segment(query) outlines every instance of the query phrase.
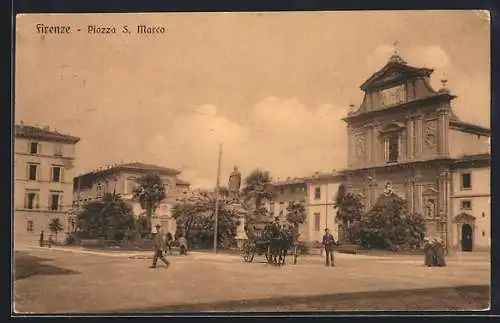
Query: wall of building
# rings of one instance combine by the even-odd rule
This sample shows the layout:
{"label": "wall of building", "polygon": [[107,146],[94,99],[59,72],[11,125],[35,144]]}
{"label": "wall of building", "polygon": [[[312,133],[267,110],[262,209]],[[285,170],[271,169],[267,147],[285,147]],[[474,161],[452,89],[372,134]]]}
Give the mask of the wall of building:
{"label": "wall of building", "polygon": [[450,129],[449,137],[450,139],[450,157],[459,157],[464,155],[479,154],[489,153],[490,151],[489,137],[472,134],[454,129]]}
{"label": "wall of building", "polygon": [[[308,190],[308,215],[307,219],[308,225],[308,235],[310,241],[321,241],[325,228],[329,228],[331,233],[338,239],[338,224],[335,218],[336,212],[333,208],[335,199],[338,189],[342,182],[340,179],[320,180],[313,180],[315,179],[308,181],[307,192]],[[320,195],[318,199],[315,193],[319,187]],[[317,225],[317,216],[319,216],[319,228]]]}
{"label": "wall of building", "polygon": [[[14,148],[15,154],[14,163],[14,197],[13,201],[14,207],[14,234],[15,240],[20,242],[37,241],[41,230],[49,231],[48,225],[53,218],[58,217],[66,230],[67,217],[65,213],[68,211],[72,204],[72,180],[74,176],[74,171],[73,167],[75,150],[74,145],[61,143],[63,144],[44,141],[37,141],[39,144],[39,153],[35,155],[29,154],[29,144],[34,141],[24,138],[15,138]],[[26,196],[27,190],[38,193],[38,207],[32,210],[26,209]],[[51,193],[56,193],[60,194],[59,207],[57,211],[53,210],[49,210]],[[28,163],[38,164],[36,180],[28,180]],[[60,182],[56,183],[52,181],[52,166],[62,167]],[[32,221],[33,225],[33,232],[27,232],[27,225],[28,221]],[[54,152],[62,152],[61,156],[55,156]],[[61,149],[56,149],[56,145],[61,145]]]}
{"label": "wall of building", "polygon": [[[486,167],[483,168],[466,168],[455,171],[452,175],[452,184],[451,207],[452,217],[454,218],[462,212],[469,214],[475,217],[474,223],[473,244],[473,249],[488,249],[491,244],[491,213],[490,168]],[[471,189],[461,189],[461,173],[471,173]],[[453,223],[453,244],[458,247],[460,242],[461,230],[460,225]],[[471,205],[471,209],[462,209],[461,206],[464,200],[470,201]]]}

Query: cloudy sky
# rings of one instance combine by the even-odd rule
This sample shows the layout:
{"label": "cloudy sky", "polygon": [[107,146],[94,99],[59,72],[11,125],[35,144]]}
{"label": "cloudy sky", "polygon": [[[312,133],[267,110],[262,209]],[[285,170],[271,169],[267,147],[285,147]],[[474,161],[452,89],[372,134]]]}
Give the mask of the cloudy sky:
{"label": "cloudy sky", "polygon": [[[122,161],[139,161],[177,168],[183,171],[182,178],[190,181],[194,186],[212,187],[216,179],[218,143],[223,142],[222,183],[226,182],[232,167],[237,164],[244,175],[256,167],[270,171],[274,177],[300,176],[342,168],[346,166],[346,126],[340,119],[345,115],[349,104],[360,105],[363,94],[359,87],[370,75],[382,67],[391,56],[393,42],[398,41],[399,54],[411,65],[435,68],[432,83],[437,90],[444,75],[448,80],[448,88],[459,97],[453,103],[455,113],[465,121],[490,126],[490,30],[488,16],[481,12],[395,11],[389,12],[218,13],[77,15],[24,15],[17,18],[15,122],[49,127],[83,138],[77,146],[77,172],[85,172],[106,164]],[[43,37],[35,33],[35,23],[70,25],[85,30],[88,25],[164,25],[168,31],[162,35],[89,35],[85,32]]]}

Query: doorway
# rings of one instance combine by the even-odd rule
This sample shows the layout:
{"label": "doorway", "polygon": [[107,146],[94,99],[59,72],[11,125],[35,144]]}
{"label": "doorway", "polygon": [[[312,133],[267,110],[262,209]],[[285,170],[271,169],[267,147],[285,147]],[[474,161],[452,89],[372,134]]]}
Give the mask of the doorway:
{"label": "doorway", "polygon": [[473,242],[472,235],[473,231],[471,225],[467,224],[463,224],[462,226],[461,233],[461,237],[462,251],[466,251],[468,252],[472,251],[473,246]]}

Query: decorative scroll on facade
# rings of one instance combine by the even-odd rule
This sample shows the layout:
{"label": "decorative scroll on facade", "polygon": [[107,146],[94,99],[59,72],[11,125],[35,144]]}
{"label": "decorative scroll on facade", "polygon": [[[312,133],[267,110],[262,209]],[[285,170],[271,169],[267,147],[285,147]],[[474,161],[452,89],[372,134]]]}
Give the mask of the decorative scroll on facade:
{"label": "decorative scroll on facade", "polygon": [[360,161],[364,159],[365,157],[365,150],[366,152],[365,145],[365,139],[363,135],[362,134],[355,136],[355,157],[356,161]]}
{"label": "decorative scroll on facade", "polygon": [[437,134],[437,121],[435,120],[430,120],[425,122],[424,133],[424,141],[427,148],[433,149],[436,147],[437,141],[436,132]]}
{"label": "decorative scroll on facade", "polygon": [[404,84],[402,84],[397,86],[379,91],[379,99],[382,106],[391,106],[393,105],[402,103],[406,101],[406,90]]}

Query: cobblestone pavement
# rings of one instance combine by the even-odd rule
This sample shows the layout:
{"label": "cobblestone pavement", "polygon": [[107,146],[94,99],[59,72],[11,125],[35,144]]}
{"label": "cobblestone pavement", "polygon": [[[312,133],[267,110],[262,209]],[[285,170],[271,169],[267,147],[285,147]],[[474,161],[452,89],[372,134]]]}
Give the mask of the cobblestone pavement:
{"label": "cobblestone pavement", "polygon": [[[424,268],[421,259],[409,257],[396,257],[380,259],[371,257],[339,254],[336,258],[336,267],[324,267],[319,257],[307,257],[300,259],[299,264],[276,267],[263,263],[263,257],[259,257],[254,263],[244,263],[237,256],[205,253],[191,253],[187,256],[171,256],[171,268],[147,269],[151,261],[149,252],[115,253],[91,252],[77,249],[25,247],[16,249],[27,255],[45,258],[43,262],[64,269],[72,274],[47,274],[41,273],[15,281],[15,308],[17,312],[51,313],[121,311],[147,309],[165,311],[173,310],[198,311],[310,311],[342,309],[440,309],[481,308],[489,297],[485,291],[490,283],[490,263],[488,257],[477,255],[450,258],[446,268]],[[440,294],[443,303],[422,294],[420,298],[402,291],[413,289],[425,289],[452,286]],[[455,287],[465,285],[485,285],[481,293],[474,289],[470,297],[461,303],[450,304],[453,297],[463,297],[463,290]],[[382,304],[374,299],[379,291],[393,292],[392,302]],[[292,297],[303,297],[280,305],[275,300]],[[363,302],[352,298],[356,293],[365,295]],[[474,302],[474,297],[481,298],[481,302]],[[255,305],[256,300],[260,300],[262,305]],[[275,299],[274,303],[264,300]]]}

